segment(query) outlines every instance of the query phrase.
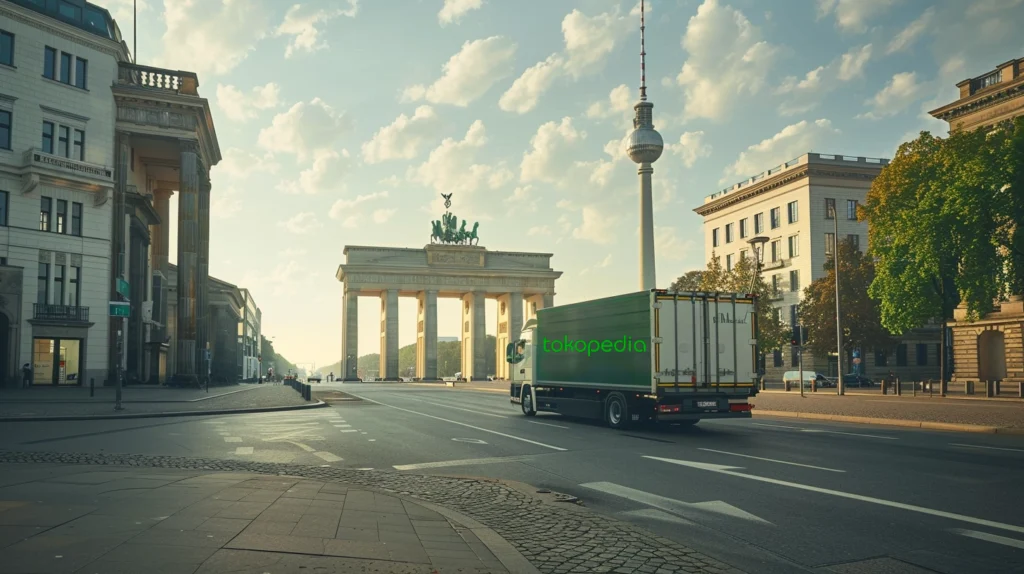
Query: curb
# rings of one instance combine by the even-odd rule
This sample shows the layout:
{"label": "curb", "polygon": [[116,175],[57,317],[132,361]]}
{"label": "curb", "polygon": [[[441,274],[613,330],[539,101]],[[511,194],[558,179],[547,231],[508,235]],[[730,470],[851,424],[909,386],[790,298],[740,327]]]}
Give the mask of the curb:
{"label": "curb", "polygon": [[[943,401],[951,400],[956,401],[972,401],[994,403],[1019,403],[1024,402],[1022,398],[1009,396],[995,397],[956,395],[948,394],[944,397],[940,395],[921,392],[916,395],[905,392],[899,396],[892,392],[884,395],[879,392],[860,392],[847,390],[844,396],[875,398],[904,399],[911,399],[920,400],[925,399]],[[770,394],[786,396],[800,396],[799,389],[789,391],[773,389],[758,390],[758,394]],[[814,397],[822,395],[831,396],[838,396],[834,388],[826,388],[815,392],[805,391],[807,396]]]}
{"label": "curb", "polygon": [[895,419],[814,413],[783,411],[759,410],[755,409],[752,413],[754,417],[762,416],[769,417],[795,418],[864,424],[918,428],[926,430],[939,430],[974,433],[1024,435],[1024,429],[969,424],[933,422],[902,419]]}
{"label": "curb", "polygon": [[[122,403],[127,404],[152,404],[193,403],[238,393],[256,390],[261,387],[254,387],[252,388],[243,388],[201,397],[196,399],[176,400],[123,400]],[[87,399],[53,400],[45,399],[8,399],[1,401],[7,404],[88,404],[100,402],[103,400],[110,400],[110,397],[105,397],[98,400],[94,397]],[[115,392],[109,387],[102,387],[109,390],[103,392],[110,393]],[[151,392],[149,389],[144,392]]]}
{"label": "curb", "polygon": [[68,421],[105,420],[185,417],[190,416],[203,416],[241,414],[303,410],[315,408],[321,408],[330,406],[325,402],[318,399],[316,403],[299,405],[234,409],[223,409],[213,410],[146,413],[117,414],[109,415],[70,415],[27,417],[0,417],[0,423],[23,422]]}

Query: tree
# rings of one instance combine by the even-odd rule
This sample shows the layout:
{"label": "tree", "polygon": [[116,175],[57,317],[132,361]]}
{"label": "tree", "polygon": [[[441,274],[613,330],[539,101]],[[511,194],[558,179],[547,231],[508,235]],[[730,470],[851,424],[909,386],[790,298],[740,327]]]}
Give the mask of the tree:
{"label": "tree", "polygon": [[701,290],[704,272],[700,270],[693,270],[685,273],[670,285],[669,291],[697,291]]}
{"label": "tree", "polygon": [[[874,279],[875,273],[873,262],[856,248],[852,242],[843,239],[838,245],[840,265],[840,290],[844,356],[854,349],[884,348],[894,343],[888,331],[882,326],[879,302],[868,295],[868,289]],[[804,296],[799,308],[801,323],[807,332],[808,346],[817,356],[824,356],[837,350],[836,334],[835,273],[835,260],[831,257],[825,264],[826,275],[814,281],[804,289]]]}
{"label": "tree", "polygon": [[261,349],[260,353],[262,360],[262,364],[264,371],[272,365],[276,373],[281,375],[285,374],[290,370],[296,370],[296,366],[281,355],[276,352],[271,341],[266,338],[265,336],[261,335]]}

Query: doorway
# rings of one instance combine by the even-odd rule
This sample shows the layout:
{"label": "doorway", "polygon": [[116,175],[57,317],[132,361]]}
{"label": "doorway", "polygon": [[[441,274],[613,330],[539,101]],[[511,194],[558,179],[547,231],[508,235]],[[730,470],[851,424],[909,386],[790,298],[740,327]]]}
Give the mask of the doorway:
{"label": "doorway", "polygon": [[81,385],[82,361],[82,339],[35,338],[33,342],[33,385],[72,386]]}

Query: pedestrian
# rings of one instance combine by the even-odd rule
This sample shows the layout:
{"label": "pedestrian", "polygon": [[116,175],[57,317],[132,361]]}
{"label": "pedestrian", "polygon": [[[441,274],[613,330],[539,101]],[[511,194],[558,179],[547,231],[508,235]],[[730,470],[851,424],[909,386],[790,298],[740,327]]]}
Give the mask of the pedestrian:
{"label": "pedestrian", "polygon": [[334,375],[333,371],[329,373],[328,380],[333,382],[334,380]]}
{"label": "pedestrian", "polygon": [[32,382],[32,367],[30,363],[25,363],[22,368],[23,380],[23,388],[31,387]]}

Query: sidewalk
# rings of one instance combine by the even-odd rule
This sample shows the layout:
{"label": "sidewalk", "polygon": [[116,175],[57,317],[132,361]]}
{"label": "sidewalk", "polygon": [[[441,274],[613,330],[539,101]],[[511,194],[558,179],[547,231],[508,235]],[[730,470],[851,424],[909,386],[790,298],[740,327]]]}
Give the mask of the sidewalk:
{"label": "sidewalk", "polygon": [[761,392],[751,401],[755,406],[753,416],[791,416],[873,424],[888,424],[945,430],[988,432],[1024,433],[1024,402],[1000,400],[996,401],[952,400],[925,396],[866,394],[849,394],[839,397],[832,388],[812,393],[807,391],[803,398],[796,392]]}
{"label": "sidewalk", "polygon": [[462,573],[652,573],[659,572],[741,574],[738,570],[679,543],[575,505],[555,502],[553,493],[540,495],[526,485],[483,479],[227,460],[137,455],[0,451],[0,571],[13,573],[100,572],[107,574],[190,574],[282,574],[295,572],[435,574]]}
{"label": "sidewalk", "polygon": [[255,412],[308,408],[324,405],[306,401],[292,388],[278,384],[247,384],[228,387],[214,387],[208,392],[204,389],[182,389],[159,387],[126,387],[122,392],[122,411],[114,411],[115,393],[111,388],[96,389],[95,397],[89,398],[89,388],[47,389],[7,389],[0,392],[0,421],[53,420],[67,420],[101,418],[129,418],[215,414],[230,412]]}

